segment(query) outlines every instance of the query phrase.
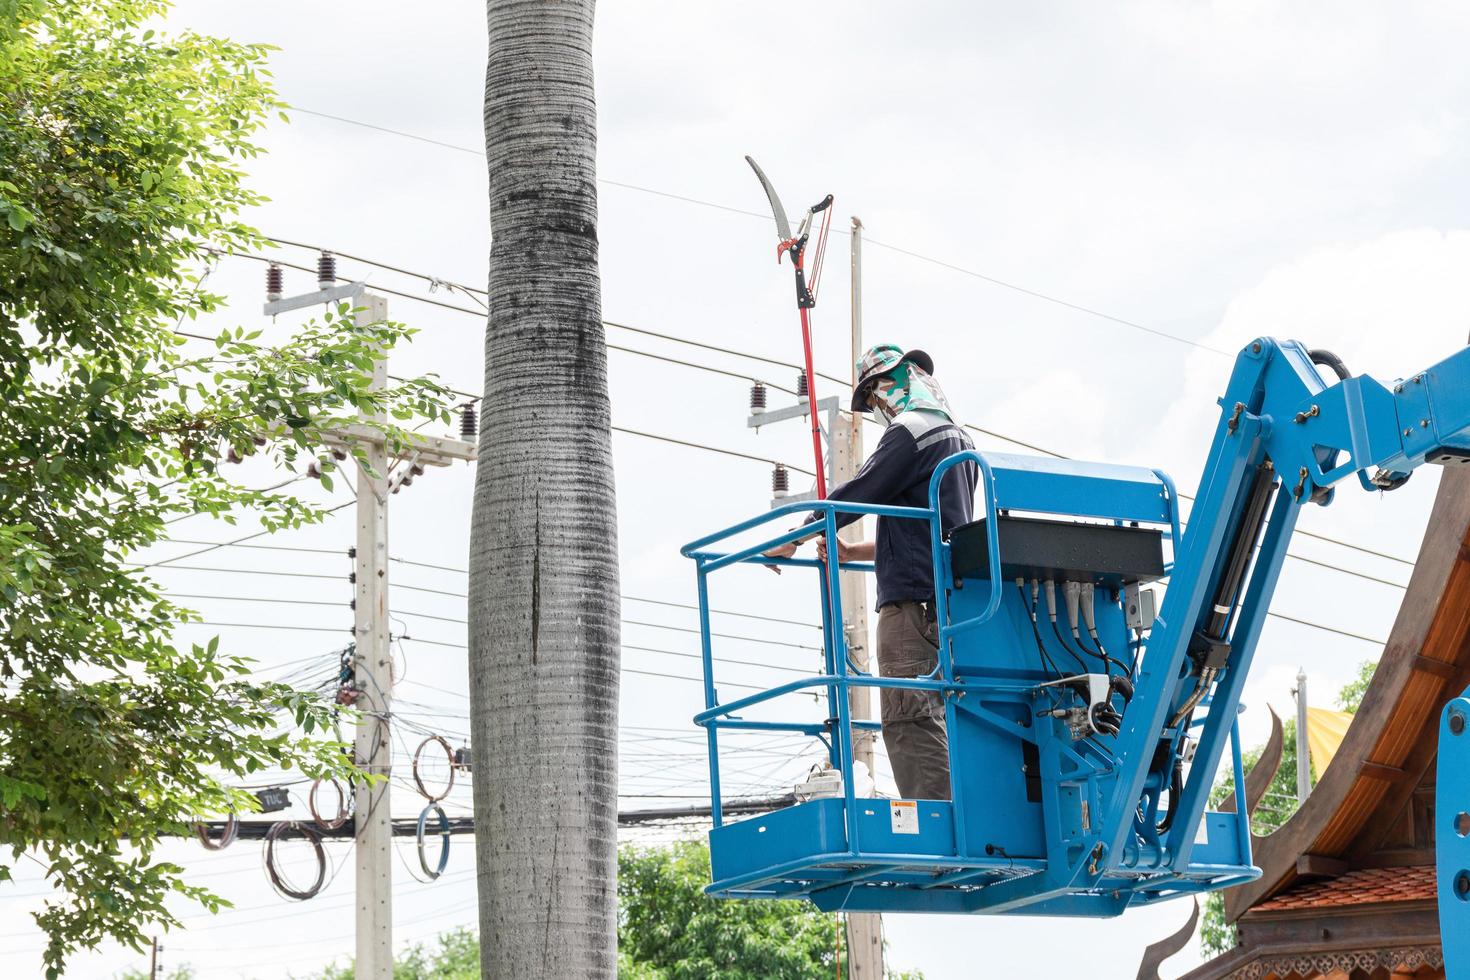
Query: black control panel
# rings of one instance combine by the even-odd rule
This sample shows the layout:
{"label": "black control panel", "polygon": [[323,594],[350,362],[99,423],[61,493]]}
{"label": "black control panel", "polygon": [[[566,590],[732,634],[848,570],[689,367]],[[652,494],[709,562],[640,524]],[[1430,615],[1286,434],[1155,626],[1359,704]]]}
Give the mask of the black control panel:
{"label": "black control panel", "polygon": [[[1117,589],[1126,584],[1153,581],[1164,575],[1162,532],[1156,529],[1108,524],[1001,516],[999,520],[999,546],[1003,580],[1023,579],[1088,582]],[[985,519],[957,527],[950,536],[955,580],[990,578]]]}

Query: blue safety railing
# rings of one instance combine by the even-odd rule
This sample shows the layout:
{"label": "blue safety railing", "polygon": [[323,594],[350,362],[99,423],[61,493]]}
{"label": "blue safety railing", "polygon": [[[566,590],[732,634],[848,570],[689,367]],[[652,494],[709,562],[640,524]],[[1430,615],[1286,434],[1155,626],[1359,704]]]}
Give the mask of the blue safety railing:
{"label": "blue safety railing", "polygon": [[[1177,549],[1182,536],[1177,494],[1173,482],[1160,471],[980,453],[971,449],[946,458],[929,477],[927,507],[900,507],[827,500],[790,503],[689,543],[680,552],[696,563],[705,708],[693,718],[707,733],[713,826],[723,827],[719,740],[721,729],[783,732],[825,739],[831,765],[843,774],[843,849],[826,854],[829,859],[852,859],[867,866],[861,843],[853,774],[854,730],[881,730],[880,722],[851,718],[847,694],[854,688],[933,690],[943,695],[947,730],[956,731],[956,701],[967,688],[955,679],[955,638],[992,622],[1003,606],[1004,583],[999,541],[1001,508],[1164,524],[1164,536]],[[836,562],[839,514],[928,521],[939,646],[935,668],[923,677],[879,677],[851,668],[842,621],[842,572],[872,573],[872,563]],[[820,595],[823,671],[721,704],[714,673],[709,576],[718,570],[742,564],[815,569]],[[988,594],[982,594],[978,613],[955,622],[949,591],[951,550],[940,515],[940,488],[949,469],[972,462],[979,473],[976,516],[984,520]],[[974,867],[967,839],[966,797],[954,791],[956,774],[963,770],[959,740],[949,740],[953,858],[931,855],[924,860],[937,868],[955,860],[955,882],[986,872]],[[805,691],[826,692],[827,719],[745,719],[739,713]],[[826,540],[828,560],[766,557],[766,551],[820,535]],[[1121,863],[1135,867],[1163,867],[1167,856],[1153,841],[1139,841]],[[802,524],[735,548],[733,540],[797,514],[808,519]],[[1238,812],[1245,812],[1238,728],[1230,732]],[[1249,853],[1244,819],[1239,830],[1242,853]],[[1009,684],[991,680],[985,688],[995,694]],[[727,890],[740,884],[743,878],[720,882]],[[1019,681],[1015,694],[1035,686]],[[971,712],[984,720],[985,710],[972,707]]]}
{"label": "blue safety railing", "polygon": [[[850,718],[847,693],[853,687],[954,691],[950,658],[942,656],[935,673],[923,678],[885,678],[850,670],[845,632],[833,625],[841,622],[841,571],[872,573],[873,564],[764,556],[766,551],[809,537],[824,536],[829,556],[837,556],[838,513],[929,521],[939,545],[933,556],[936,579],[947,548],[940,536],[936,482],[929,508],[885,506],[823,500],[788,504],[687,544],[680,553],[696,562],[705,707],[693,720],[707,731],[713,826],[723,826],[717,733],[722,729],[780,731],[817,737],[829,735],[829,761],[843,774],[844,826],[848,853],[856,858],[860,849],[857,824],[853,817],[854,789],[852,730],[879,731],[881,723]],[[796,680],[721,705],[715,683],[709,610],[709,574],[741,563],[817,569],[821,596],[824,673]],[[734,717],[735,713],[794,693],[815,688],[826,690],[829,710],[827,722],[750,720]],[[727,553],[706,549],[759,527],[792,515],[815,513],[820,517],[758,543]]]}
{"label": "blue safety railing", "polygon": [[[850,687],[954,691],[952,638],[956,633],[982,625],[996,614],[1001,604],[999,541],[994,471],[983,453],[965,451],[946,458],[933,472],[928,486],[928,508],[886,506],[825,500],[788,504],[687,544],[680,552],[696,562],[706,709],[693,719],[706,730],[708,738],[713,826],[722,827],[718,734],[720,728],[784,731],[819,736],[829,728],[828,723],[754,722],[729,717],[736,711],[804,689],[824,686],[828,692],[829,718],[838,722],[828,747],[831,764],[843,774],[845,834],[850,855],[859,854],[858,828],[853,816],[852,729],[880,730],[881,723],[851,720],[847,694]],[[934,671],[921,678],[885,678],[850,675],[845,632],[832,626],[841,621],[841,571],[873,572],[873,564],[766,557],[763,552],[813,535],[814,530],[826,539],[828,555],[837,556],[837,513],[928,521],[930,528],[932,569],[938,600],[936,608],[941,647]],[[819,573],[826,674],[785,684],[725,705],[719,704],[714,680],[707,579],[710,573],[738,563],[817,568]],[[967,461],[977,464],[985,511],[991,587],[988,605],[980,616],[950,625],[943,587],[949,552],[940,515],[940,492],[943,473]],[[821,517],[763,542],[729,553],[714,553],[703,549],[783,517],[799,513],[819,513]],[[965,853],[964,801],[955,800],[951,813],[958,853]],[[955,725],[953,698],[945,696],[946,726]],[[951,783],[957,766],[954,743],[949,744]]]}

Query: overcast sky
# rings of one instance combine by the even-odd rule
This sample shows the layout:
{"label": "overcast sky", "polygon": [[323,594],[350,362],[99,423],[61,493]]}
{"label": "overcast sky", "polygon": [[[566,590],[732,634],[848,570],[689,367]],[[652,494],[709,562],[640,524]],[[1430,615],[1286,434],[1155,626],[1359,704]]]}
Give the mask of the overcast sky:
{"label": "overcast sky", "polygon": [[[1234,352],[1263,333],[1336,350],[1354,370],[1392,379],[1430,364],[1465,343],[1470,316],[1466,7],[1447,4],[1091,3],[713,4],[603,3],[597,25],[603,309],[611,321],[789,362],[800,353],[788,272],[772,263],[773,227],[743,154],[758,157],[793,211],[833,192],[839,231],[857,214],[868,228],[863,287],[867,341],[925,347],[963,420],[1068,455],[1160,467],[1193,490]],[[253,184],[273,200],[249,218],[264,232],[475,285],[485,282],[489,242],[480,120],[484,11],[475,4],[190,3],[181,3],[165,25],[272,43],[278,89],[301,113],[268,129]],[[677,546],[767,506],[767,466],[619,433],[615,439],[625,596],[691,603],[694,579]],[[315,901],[290,906],[265,886],[255,843],[212,855],[189,843],[163,848],[240,906],[212,921],[189,910],[191,930],[165,939],[167,964],[192,963],[203,977],[285,977],[351,952],[352,869],[345,845],[328,848],[341,872]],[[181,632],[257,656],[274,677],[305,666],[310,684],[327,677],[351,619],[347,608],[239,601],[241,596],[346,603],[346,582],[245,572],[346,575],[346,556],[225,548],[179,563],[221,570],[157,573],[216,623],[254,623]],[[1103,921],[888,916],[889,962],[937,978],[1061,973],[1080,964],[1101,980],[1133,977],[1142,947],[1183,923],[1188,907],[1175,903]],[[699,795],[706,780],[701,743],[688,719],[703,703],[696,676],[691,635],[636,623],[693,626],[688,610],[626,600],[624,683],[623,807]],[[746,382],[612,350],[614,424],[799,464],[810,462],[800,425],[745,429]],[[463,644],[463,574],[395,563],[402,715],[460,744],[467,727],[464,659]],[[1377,644],[1271,619],[1245,696],[1247,741],[1264,737],[1267,703],[1288,716],[1295,673],[1307,669],[1314,704],[1327,704]],[[391,552],[402,560],[465,567],[472,472],[433,469],[393,501]],[[1301,527],[1412,561],[1439,475],[1428,468],[1397,494],[1370,497],[1347,485],[1332,509],[1305,513]],[[1374,639],[1388,636],[1401,589],[1292,561],[1273,609]],[[482,318],[391,296],[391,314],[423,329],[393,373],[435,371],[464,391],[480,390]],[[412,842],[395,870],[397,938],[411,942],[475,919],[471,845],[461,839],[439,884],[411,881]],[[815,328],[819,368],[848,374],[848,237],[834,235]],[[809,581],[751,569],[716,592],[718,607],[815,620]],[[768,665],[812,668],[812,631],[723,617],[720,629],[797,646],[727,640],[719,653]],[[811,760],[810,746],[748,741],[730,761],[736,790],[777,792]],[[31,976],[41,942],[22,915],[42,891],[33,874],[0,900],[0,972]],[[300,318],[263,319],[261,267],[225,259],[210,279],[233,303],[211,326],[242,323],[286,334]],[[791,386],[793,371],[612,328],[608,341]],[[1292,551],[1403,584],[1408,565],[1298,536]],[[324,526],[275,543],[341,550],[351,543],[350,508]],[[77,962],[73,976],[104,977],[144,959],[112,948]],[[343,274],[428,297],[426,283],[342,260]],[[224,542],[245,533],[200,517],[177,526],[179,539]],[[729,667],[725,683],[774,683],[772,668]],[[449,143],[436,146],[309,114],[340,116]],[[424,802],[397,784],[394,813],[413,816]],[[1165,969],[1176,974],[1199,960],[1193,946]],[[432,298],[473,309],[473,299],[439,290]],[[400,729],[404,762],[423,735]],[[264,485],[271,474],[244,467],[241,479]],[[287,292],[311,289],[310,276],[294,274]],[[497,747],[477,747],[477,763],[492,765]]]}

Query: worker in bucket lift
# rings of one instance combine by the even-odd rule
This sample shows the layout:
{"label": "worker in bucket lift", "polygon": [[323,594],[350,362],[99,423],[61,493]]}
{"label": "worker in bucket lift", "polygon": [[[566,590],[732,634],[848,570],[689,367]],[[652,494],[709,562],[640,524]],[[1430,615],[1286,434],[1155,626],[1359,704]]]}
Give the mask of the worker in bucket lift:
{"label": "worker in bucket lift", "polygon": [[[887,427],[877,447],[856,476],[831,490],[829,500],[927,509],[929,480],[941,461],[958,452],[974,448],[933,376],[933,361],[926,352],[885,344],[870,348],[857,364],[858,377],[850,408],[855,413],[873,412]],[[838,561],[874,561],[879,615],[875,646],[880,674],[886,677],[909,678],[929,674],[937,665],[938,637],[929,522],[921,520],[879,516],[875,541],[838,542]],[[881,688],[882,735],[902,798],[945,800],[951,799],[944,701],[938,692]],[[943,534],[971,520],[978,470],[972,461],[951,467],[941,480],[940,507]],[[791,557],[800,546],[801,540],[767,551],[766,557]],[[859,519],[861,515],[837,513],[837,524],[842,527]],[[826,540],[818,537],[818,556],[826,560]]]}

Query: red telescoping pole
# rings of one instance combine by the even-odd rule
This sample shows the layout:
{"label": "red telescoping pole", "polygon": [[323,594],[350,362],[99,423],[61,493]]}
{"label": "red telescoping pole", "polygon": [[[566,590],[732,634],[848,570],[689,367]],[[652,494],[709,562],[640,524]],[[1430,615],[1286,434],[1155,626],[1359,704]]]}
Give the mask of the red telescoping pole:
{"label": "red telescoping pole", "polygon": [[807,383],[809,417],[816,475],[816,491],[817,499],[825,499],[827,495],[824,459],[817,407],[818,401],[815,388],[815,373],[813,369],[813,358],[809,309],[802,306],[799,310],[802,328],[802,335]]}

